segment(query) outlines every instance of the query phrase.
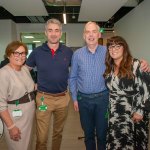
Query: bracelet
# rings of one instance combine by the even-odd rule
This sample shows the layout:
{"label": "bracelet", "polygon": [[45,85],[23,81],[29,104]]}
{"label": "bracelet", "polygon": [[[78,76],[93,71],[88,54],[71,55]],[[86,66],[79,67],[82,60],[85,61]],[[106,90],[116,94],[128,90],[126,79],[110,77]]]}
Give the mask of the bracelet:
{"label": "bracelet", "polygon": [[12,124],[11,126],[6,129],[10,130],[15,127],[15,124]]}

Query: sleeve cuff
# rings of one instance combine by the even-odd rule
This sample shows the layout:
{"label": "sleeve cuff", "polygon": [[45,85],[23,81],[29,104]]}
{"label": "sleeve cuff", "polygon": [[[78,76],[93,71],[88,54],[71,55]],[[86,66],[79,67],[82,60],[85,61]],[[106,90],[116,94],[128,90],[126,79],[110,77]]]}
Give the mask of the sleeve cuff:
{"label": "sleeve cuff", "polygon": [[7,110],[8,107],[6,106],[2,106],[4,107],[0,107],[0,113],[6,110]]}

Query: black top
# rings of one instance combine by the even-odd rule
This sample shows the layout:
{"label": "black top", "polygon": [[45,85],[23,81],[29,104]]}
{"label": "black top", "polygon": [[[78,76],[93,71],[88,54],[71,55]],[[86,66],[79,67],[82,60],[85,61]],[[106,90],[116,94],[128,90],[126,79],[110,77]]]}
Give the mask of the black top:
{"label": "black top", "polygon": [[8,64],[9,63],[9,59],[7,58],[5,58],[2,62],[1,60],[0,67],[1,68]]}

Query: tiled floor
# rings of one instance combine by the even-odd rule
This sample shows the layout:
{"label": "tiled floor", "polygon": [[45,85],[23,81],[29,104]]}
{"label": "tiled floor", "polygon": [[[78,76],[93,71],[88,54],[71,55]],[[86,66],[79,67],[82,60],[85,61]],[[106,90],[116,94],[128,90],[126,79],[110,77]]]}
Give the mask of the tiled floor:
{"label": "tiled floor", "polygon": [[[85,150],[84,141],[84,139],[80,139],[79,141],[78,137],[82,137],[83,135],[82,129],[81,128],[79,119],[79,115],[78,113],[74,111],[73,106],[71,101],[69,108],[69,112],[67,120],[65,126],[63,134],[63,139],[62,141],[61,150]],[[0,140],[0,150],[7,150],[7,148],[4,137]],[[35,142],[36,138],[35,134],[35,130],[32,132],[34,133],[33,136],[32,144],[30,150],[35,150]],[[48,149],[50,149],[51,143],[51,135],[52,127],[51,127],[49,135]]]}

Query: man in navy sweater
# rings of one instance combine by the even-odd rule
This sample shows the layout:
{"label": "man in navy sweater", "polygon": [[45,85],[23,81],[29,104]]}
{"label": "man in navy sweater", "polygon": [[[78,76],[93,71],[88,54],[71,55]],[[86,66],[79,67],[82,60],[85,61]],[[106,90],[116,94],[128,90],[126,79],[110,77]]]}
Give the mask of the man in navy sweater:
{"label": "man in navy sweater", "polygon": [[60,150],[61,143],[62,139],[62,134],[65,122],[67,116],[69,100],[70,100],[69,94],[67,90],[67,86],[69,73],[69,67],[71,63],[71,58],[73,53],[71,49],[59,43],[62,33],[62,25],[57,19],[51,19],[46,22],[45,28],[45,34],[47,37],[47,42],[40,46],[34,49],[27,60],[26,65],[30,68],[37,67],[37,93],[36,100],[37,108],[36,112],[37,130],[37,135],[36,150],[47,150],[47,145],[49,126],[51,117],[53,114],[53,125],[52,146],[52,150]]}

